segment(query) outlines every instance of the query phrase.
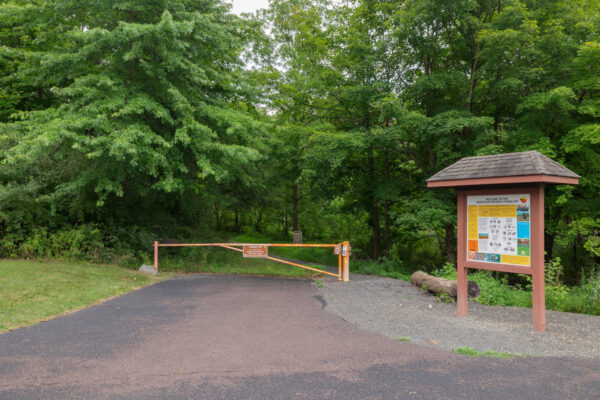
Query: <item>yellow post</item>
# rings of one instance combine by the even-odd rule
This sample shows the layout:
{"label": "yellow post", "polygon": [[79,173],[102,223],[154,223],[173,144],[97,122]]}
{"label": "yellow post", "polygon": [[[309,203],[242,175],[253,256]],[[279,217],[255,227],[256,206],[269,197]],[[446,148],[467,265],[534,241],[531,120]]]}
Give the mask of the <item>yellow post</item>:
{"label": "yellow post", "polygon": [[348,241],[344,241],[343,244],[342,248],[343,268],[343,281],[345,282],[349,281],[349,263],[350,249],[350,245]]}
{"label": "yellow post", "polygon": [[341,247],[341,243],[340,245],[340,251],[338,255],[338,280],[342,280],[342,262]]}
{"label": "yellow post", "polygon": [[156,240],[154,243],[154,268],[157,273],[158,271],[158,243]]}

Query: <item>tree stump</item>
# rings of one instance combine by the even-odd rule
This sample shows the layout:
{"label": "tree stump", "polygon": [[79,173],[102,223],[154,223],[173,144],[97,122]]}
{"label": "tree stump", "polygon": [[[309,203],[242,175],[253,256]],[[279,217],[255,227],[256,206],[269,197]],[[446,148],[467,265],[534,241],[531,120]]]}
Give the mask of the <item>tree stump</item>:
{"label": "tree stump", "polygon": [[[417,271],[411,275],[411,282],[415,285],[437,294],[446,294],[454,298],[457,298],[457,281],[440,278],[429,275],[422,271]],[[475,298],[479,296],[480,292],[480,288],[476,282],[468,281],[468,298]]]}

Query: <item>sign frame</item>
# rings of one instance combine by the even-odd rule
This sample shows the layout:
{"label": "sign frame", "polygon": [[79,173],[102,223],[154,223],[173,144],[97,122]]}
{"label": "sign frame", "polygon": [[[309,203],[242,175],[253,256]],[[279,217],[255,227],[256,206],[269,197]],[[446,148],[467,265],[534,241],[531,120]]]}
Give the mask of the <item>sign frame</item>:
{"label": "sign frame", "polygon": [[[457,190],[457,271],[458,275],[457,284],[457,311],[459,316],[467,316],[468,311],[467,288],[467,277],[468,269],[479,269],[532,275],[532,292],[533,324],[535,329],[539,331],[545,331],[546,326],[545,315],[544,250],[544,183],[534,185],[515,185],[510,188],[492,188]],[[467,215],[467,196],[523,195],[527,193],[530,197],[530,265],[503,264],[492,262],[468,260],[467,255],[468,236]]]}
{"label": "sign frame", "polygon": [[268,258],[268,245],[260,244],[245,244],[241,247],[243,247],[243,258]]}
{"label": "sign frame", "polygon": [[[493,262],[478,260],[472,260],[467,256],[466,259],[467,267],[477,269],[485,269],[502,270],[507,267],[505,272],[513,272],[513,269],[509,266],[515,266],[520,267],[522,272],[518,272],[531,275],[531,257],[531,247],[532,243],[531,232],[533,227],[533,223],[529,217],[527,223],[529,224],[528,235],[527,239],[529,240],[530,253],[527,257],[529,258],[529,265],[514,263]],[[468,198],[475,196],[487,197],[494,196],[512,196],[516,195],[520,196],[525,195],[529,195],[529,207],[532,207],[533,202],[531,192],[527,190],[524,190],[517,193],[504,193],[500,194],[495,191],[489,195],[474,194],[464,193],[464,200],[466,204],[465,219],[467,237],[466,238],[464,243],[468,245],[469,240],[468,233],[469,226],[468,211]],[[515,237],[515,241],[519,241],[518,236]],[[466,256],[469,252],[467,248]],[[516,224],[520,223],[517,219]],[[506,254],[500,254],[501,257]],[[518,230],[517,227],[514,228]]]}

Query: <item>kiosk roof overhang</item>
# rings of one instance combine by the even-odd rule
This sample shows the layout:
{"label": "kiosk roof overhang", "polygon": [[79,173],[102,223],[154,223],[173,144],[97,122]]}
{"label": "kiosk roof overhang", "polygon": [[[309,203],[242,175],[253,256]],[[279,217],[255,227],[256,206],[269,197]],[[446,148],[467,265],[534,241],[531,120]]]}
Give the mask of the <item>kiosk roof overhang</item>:
{"label": "kiosk roof overhang", "polygon": [[427,181],[428,188],[494,185],[502,185],[536,183],[559,184],[578,184],[580,176],[558,163],[536,151],[526,151],[528,152],[510,153],[486,156],[466,157],[449,166],[431,177]]}

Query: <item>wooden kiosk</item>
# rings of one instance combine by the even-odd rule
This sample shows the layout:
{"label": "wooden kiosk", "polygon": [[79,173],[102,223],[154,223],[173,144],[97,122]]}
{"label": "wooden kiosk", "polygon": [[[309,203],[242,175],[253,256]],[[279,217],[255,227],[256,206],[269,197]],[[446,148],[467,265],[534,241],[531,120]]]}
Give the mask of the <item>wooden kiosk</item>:
{"label": "wooden kiosk", "polygon": [[429,178],[426,185],[430,188],[455,188],[457,196],[457,310],[458,316],[468,316],[467,291],[467,272],[468,268],[527,274],[532,276],[533,328],[543,333],[546,329],[545,306],[544,253],[544,188],[546,184],[579,184],[579,175],[536,151],[463,158]]}

